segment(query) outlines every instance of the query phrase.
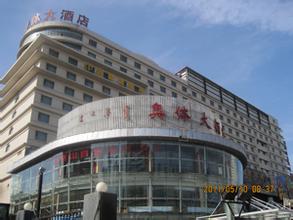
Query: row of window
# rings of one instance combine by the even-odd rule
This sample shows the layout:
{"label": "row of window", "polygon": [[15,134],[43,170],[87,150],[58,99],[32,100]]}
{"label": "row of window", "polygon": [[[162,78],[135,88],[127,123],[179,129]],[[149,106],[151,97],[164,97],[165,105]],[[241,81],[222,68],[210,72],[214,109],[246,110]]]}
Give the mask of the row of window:
{"label": "row of window", "polygon": [[[272,144],[274,143],[272,137],[271,138],[272,132],[261,126],[259,124],[258,128],[255,123],[250,121],[247,119],[246,118],[246,123],[247,125],[251,125],[254,128],[246,127],[244,124],[244,119],[242,116],[239,116],[240,122],[242,122],[243,124],[239,123],[238,121],[234,121],[233,126],[240,129],[243,131],[247,130],[248,133],[251,134],[253,133],[256,137],[257,134],[261,139],[266,139],[264,140],[269,141],[269,138],[271,143]],[[226,123],[232,125],[232,121],[231,119],[227,117],[226,119]],[[219,118],[224,122],[225,118],[222,114],[219,114]],[[213,107],[215,105],[214,101],[210,100],[210,105]],[[206,102],[206,98],[203,96],[201,96],[201,100],[204,102]],[[228,109],[226,109],[226,114],[230,115],[229,114],[232,112]],[[233,114],[234,118],[238,119],[237,115],[234,111]],[[222,105],[218,105],[218,109],[220,110],[224,110],[222,108]],[[232,134],[232,129],[229,129],[229,133]],[[239,132],[236,132],[236,136],[239,136]],[[265,134],[260,133],[262,130]],[[270,138],[269,137],[264,134],[270,135]],[[243,134],[244,136],[246,135],[244,134]],[[245,136],[244,139],[246,139]]]}
{"label": "row of window", "polygon": [[[127,63],[128,59],[127,56],[120,54],[120,61]],[[113,54],[113,50],[111,48],[105,47],[105,51],[104,52],[109,55],[111,55]],[[135,61],[134,63],[134,67],[139,70],[141,70],[141,64]],[[97,42],[90,39],[89,42],[90,45],[94,47],[97,47]],[[148,68],[147,71],[148,75],[153,76],[154,76],[154,72],[153,70]],[[171,86],[175,88],[177,88],[177,84],[176,81],[172,80],[171,81]],[[166,78],[164,75],[160,74],[160,81],[165,82],[166,82]],[[134,77],[140,80],[141,78],[140,74],[134,73]],[[96,58],[96,55],[91,52],[88,52],[88,55],[94,58]],[[127,73],[127,69],[123,67],[120,67],[120,71]],[[182,89],[183,92],[187,92],[187,87],[182,85],[181,89]],[[165,93],[166,92],[166,88],[162,86],[160,88],[161,92]],[[113,65],[112,64],[110,61],[106,60],[103,62],[109,65]],[[149,86],[153,87],[153,82],[149,80],[149,84],[152,84]],[[177,97],[177,93],[176,95],[173,95],[173,97]],[[174,91],[173,93],[175,94]]]}
{"label": "row of window", "polygon": [[[77,65],[77,60],[71,57],[69,57],[68,60],[68,62],[74,65]],[[53,56],[54,56],[58,57],[59,53],[56,51],[52,49],[50,49],[49,53]],[[105,53],[112,55],[113,50],[105,46]],[[166,89],[164,86],[160,86],[160,90],[162,93],[166,93]],[[123,62],[127,62],[127,57],[123,55],[120,56],[122,57],[120,57]],[[154,82],[150,80],[148,80],[148,84],[150,87],[154,87]],[[164,82],[165,82],[166,78],[165,76],[161,74],[160,76],[160,80]],[[90,44],[95,47],[97,46],[96,42],[92,40],[89,41],[91,42]],[[141,79],[141,76],[139,74],[135,73],[134,76],[135,78],[140,79]],[[176,88],[176,86],[177,86],[175,81],[171,80],[171,85]],[[139,69],[140,69],[141,65],[138,63],[136,61],[134,65]],[[51,71],[56,71],[55,68],[49,65],[48,69],[51,69]],[[182,90],[183,92],[187,92],[187,88],[184,86],[182,86]],[[176,92],[172,92],[172,97],[177,97],[177,93]],[[207,99],[203,96],[201,96],[202,101],[205,102],[206,100]],[[210,101],[210,105],[214,107],[214,103],[211,99]],[[153,71],[151,70],[150,70],[147,72],[151,74],[149,75],[153,75]],[[226,109],[226,113],[229,114],[230,114],[230,110],[228,109]],[[218,104],[219,110],[222,110],[222,106]],[[195,98],[196,97],[196,93],[194,92],[192,92],[192,94]],[[122,67],[123,72],[125,72],[128,70]],[[246,120],[247,124],[250,124],[250,121],[248,119]],[[237,118],[237,115],[234,111],[233,115]],[[240,115],[240,120],[243,121],[243,117],[241,116]],[[251,124],[255,127],[256,126],[254,122]],[[266,134],[266,130],[264,127],[263,129]],[[261,126],[259,126],[260,131],[261,130]],[[94,42],[96,43],[91,43]]]}
{"label": "row of window", "polygon": [[[54,81],[48,79],[44,79],[43,84],[43,86],[50,89],[54,89],[54,85],[55,85]],[[65,95],[74,97],[75,93],[75,91],[73,88],[66,86],[64,88],[64,93]],[[94,87],[94,83],[92,80],[86,79],[84,81],[84,85],[87,87],[92,88]],[[93,97],[90,95],[84,93],[83,96],[84,103],[85,102],[91,102],[93,101]],[[107,95],[111,95],[111,89],[105,86],[102,86],[102,92]],[[67,74],[67,78],[71,79],[75,79],[76,76],[73,74],[69,72]],[[49,100],[46,101],[50,102]]]}
{"label": "row of window", "polygon": [[[49,63],[46,64],[46,69],[51,72],[56,73],[57,69],[58,68],[54,65]],[[76,74],[69,71],[67,71],[66,75],[67,79],[74,81],[76,81]],[[94,84],[92,80],[86,79],[85,78],[84,85],[90,88],[93,88]],[[92,66],[88,64],[86,66],[85,64],[85,69],[90,72],[95,73],[96,71],[95,67]],[[111,89],[107,87],[103,86],[102,90],[104,94],[109,95],[111,95]],[[110,80],[109,73],[105,72],[103,74],[103,78]],[[136,92],[140,92],[141,90],[138,86],[134,85],[133,86],[133,90]],[[66,94],[72,96],[73,91],[69,89],[67,89]],[[138,79],[139,79],[142,77],[138,74],[133,75]],[[125,86],[125,83],[123,87],[129,87],[128,84]],[[77,59],[76,62],[74,62],[77,66]],[[73,61],[68,61],[72,63],[73,63]],[[126,82],[128,81],[123,80]],[[70,60],[74,58],[69,59]]]}
{"label": "row of window", "polygon": [[[74,58],[69,57],[68,63],[73,63],[77,65],[77,60],[72,59]],[[112,55],[112,49],[105,47],[105,53]],[[160,86],[160,92],[165,93],[166,93],[166,89],[164,86]],[[150,80],[148,80],[148,84],[150,87],[154,87],[154,82]],[[171,94],[172,97],[177,98],[178,96],[176,92],[172,91]],[[66,77],[73,80],[77,77],[72,74]],[[166,78],[165,76],[161,75],[160,76],[160,80],[164,82],[165,82]],[[121,61],[127,62],[127,57],[123,55],[122,55],[121,59],[123,60]],[[141,80],[141,76],[135,72],[134,77]],[[175,87],[177,86],[175,81],[172,80],[171,83],[172,86]],[[184,86],[182,86],[182,91],[187,92],[187,88]],[[203,96],[201,96],[201,100],[206,103],[206,98]],[[136,68],[140,68],[140,64],[139,63],[135,63]],[[192,96],[196,98],[196,92],[192,91]],[[214,107],[214,101],[210,100],[210,105]],[[226,113],[230,115],[230,110],[226,108]],[[237,114],[233,111],[233,115],[236,119],[237,118]],[[58,52],[56,51],[55,50],[53,54],[58,56]],[[105,74],[108,74],[104,72],[104,78],[109,79]],[[232,120],[228,119],[227,120],[228,124],[230,124]],[[124,87],[127,87],[127,83],[125,80],[124,85]],[[218,104],[219,109],[222,110],[222,106]],[[241,115],[239,120],[243,121],[243,117]],[[250,124],[250,121],[248,119],[246,120],[247,124]],[[257,127],[256,126],[254,122],[252,123],[253,127]],[[264,132],[267,133],[267,129],[263,128]],[[259,126],[259,130],[261,130],[262,126]],[[237,127],[239,125],[235,124],[236,128]],[[242,126],[242,130],[244,128],[243,124]],[[248,129],[249,134],[250,133],[250,129]],[[266,140],[269,138],[265,136]],[[122,71],[127,71],[126,69]],[[261,136],[263,135],[260,135],[261,139],[262,138]],[[149,73],[153,73],[153,71],[151,72]],[[272,140],[271,138],[271,142],[272,144]],[[270,130],[269,133],[271,133]]]}
{"label": "row of window", "polygon": [[[49,48],[49,55],[53,56],[54,57],[59,58],[59,52],[51,48]],[[78,60],[74,58],[69,56],[68,59],[68,63],[72,65],[77,66],[78,64]],[[51,69],[54,70],[54,69],[55,68]],[[51,66],[52,68],[52,65]]]}
{"label": "row of window", "polygon": [[[52,104],[52,97],[50,97],[45,95],[41,95],[40,102],[43,104],[51,106]],[[73,109],[73,105],[63,102],[62,105],[63,112],[64,111],[68,112],[71,111]]]}
{"label": "row of window", "polygon": [[[68,73],[66,77],[72,80],[75,80],[76,76],[71,73]],[[70,56],[68,62],[77,65],[77,61],[76,61],[72,58]],[[105,49],[105,53],[112,55],[112,51],[111,49],[106,47]],[[166,93],[166,89],[164,86],[160,86],[160,90],[162,93]],[[154,87],[154,82],[150,80],[148,80],[148,84],[150,87]],[[161,75],[160,76],[160,80],[164,82],[165,82],[166,78],[165,76]],[[134,77],[141,80],[141,76],[135,72]],[[171,95],[171,96],[177,98],[177,93],[173,91],[172,90]],[[123,55],[121,57],[122,61],[127,62],[127,57]],[[171,83],[172,86],[175,87],[177,86],[175,81],[172,80]],[[187,88],[184,86],[182,86],[182,91],[187,92]],[[206,98],[203,96],[201,96],[201,101],[206,102]],[[110,79],[109,78],[105,72],[103,77],[106,79]],[[192,91],[192,96],[196,97],[197,96],[196,92]],[[149,75],[153,75],[153,71],[152,70],[148,70]],[[210,105],[214,107],[214,101],[210,100]],[[136,62],[135,66],[140,69],[140,64]],[[127,87],[127,81],[124,81],[123,84],[124,87]],[[226,108],[226,113],[230,115],[230,110]],[[237,114],[233,111],[233,116],[237,118]],[[247,118],[246,122],[250,125],[250,121]],[[122,69],[125,73],[128,69],[122,68]],[[218,104],[219,109],[222,110],[222,106]],[[243,117],[241,115],[239,120],[243,121]],[[48,68],[54,71],[54,68],[50,67]],[[265,128],[264,127],[263,129],[266,134],[267,132]],[[239,136],[239,132],[236,132],[236,136]],[[256,126],[254,122],[251,124],[255,127]],[[231,120],[227,119],[229,124],[230,124]],[[229,132],[232,133],[231,129],[229,129]],[[72,91],[68,91],[68,93],[72,93]],[[246,139],[245,135],[243,135],[244,139]],[[108,92],[108,89],[105,89],[106,92]],[[238,124],[235,124],[236,127],[238,127]],[[248,133],[250,131],[249,127],[248,129]],[[242,124],[242,130],[244,126]],[[261,126],[259,126],[259,129],[261,129]],[[260,135],[261,139],[262,138],[261,136],[263,135]],[[55,50],[55,54],[57,53]],[[108,62],[104,62],[107,63],[108,65]]]}

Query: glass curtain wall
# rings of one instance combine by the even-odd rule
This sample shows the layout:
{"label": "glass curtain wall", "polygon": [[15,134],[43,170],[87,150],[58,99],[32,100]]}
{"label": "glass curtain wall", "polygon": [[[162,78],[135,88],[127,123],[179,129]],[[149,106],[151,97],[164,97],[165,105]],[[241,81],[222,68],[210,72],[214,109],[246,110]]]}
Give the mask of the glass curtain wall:
{"label": "glass curtain wall", "polygon": [[15,211],[22,208],[24,203],[29,201],[35,204],[37,197],[38,168],[43,166],[46,170],[44,174],[42,202],[41,207],[43,217],[58,212],[72,212],[82,210],[84,195],[94,191],[96,183],[103,181],[107,183],[110,192],[117,193],[117,208],[121,219],[125,216],[138,215],[152,213],[161,213],[173,215],[182,214],[189,214],[193,216],[210,213],[220,200],[218,193],[208,193],[203,189],[208,186],[215,186],[231,184],[242,184],[243,170],[241,163],[236,157],[226,152],[214,149],[207,146],[168,141],[120,141],[116,142],[103,142],[77,146],[66,151],[58,153],[44,161],[13,175],[13,184],[11,200]]}

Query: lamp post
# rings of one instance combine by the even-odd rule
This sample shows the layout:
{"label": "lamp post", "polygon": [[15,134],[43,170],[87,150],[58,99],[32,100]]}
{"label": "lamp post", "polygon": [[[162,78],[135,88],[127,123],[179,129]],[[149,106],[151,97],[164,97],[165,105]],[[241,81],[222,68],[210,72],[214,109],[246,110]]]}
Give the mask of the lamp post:
{"label": "lamp post", "polygon": [[39,173],[38,177],[39,175],[38,184],[38,194],[36,212],[37,218],[39,218],[40,214],[41,197],[42,192],[43,178],[43,174],[45,170],[45,168],[41,167],[39,169]]}

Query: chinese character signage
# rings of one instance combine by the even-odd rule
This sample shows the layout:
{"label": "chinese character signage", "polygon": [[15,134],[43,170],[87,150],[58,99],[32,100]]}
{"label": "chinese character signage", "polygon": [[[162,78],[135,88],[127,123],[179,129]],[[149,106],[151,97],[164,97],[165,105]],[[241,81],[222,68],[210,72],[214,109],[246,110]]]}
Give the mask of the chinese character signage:
{"label": "chinese character signage", "polygon": [[[178,128],[187,130],[190,129],[198,128],[204,132],[216,134],[224,137],[223,130],[223,126],[220,120],[217,118],[207,110],[206,112],[201,109],[197,110],[191,105],[187,106],[183,104],[172,105],[160,103],[159,101],[154,101],[150,104],[146,104],[146,111],[141,111],[139,106],[140,113],[135,105],[131,105],[125,101],[116,106],[111,106],[103,105],[101,110],[93,109],[89,109],[89,112],[85,112],[77,116],[78,118],[79,124],[86,124],[91,121],[96,120],[100,121],[101,120],[111,120],[109,119],[122,120],[118,122],[123,124],[123,121],[133,122],[135,124],[137,119],[138,120],[144,119],[146,124],[140,126],[147,126],[145,127],[153,126],[152,121],[164,121],[166,126],[170,128]],[[130,111],[134,113],[130,115]],[[132,126],[129,123],[128,126]]]}
{"label": "chinese character signage", "polygon": [[66,10],[62,10],[59,17],[58,15],[59,13],[54,12],[52,9],[49,9],[48,12],[44,13],[44,15],[39,14],[41,13],[36,13],[30,20],[28,23],[27,29],[39,23],[46,21],[53,21],[58,20],[65,21],[73,23],[75,23],[81,26],[88,27],[89,19],[89,18],[84,15],[79,14],[79,15],[75,17],[75,13],[74,11]]}
{"label": "chinese character signage", "polygon": [[158,104],[157,102],[155,103],[151,106],[152,110],[150,114],[149,115],[150,118],[152,119],[159,118],[160,120],[164,120],[165,118],[165,113],[161,104]]}
{"label": "chinese character signage", "polygon": [[204,113],[203,111],[202,116],[200,120],[200,125],[206,126],[208,129],[211,129],[211,127],[208,120],[208,116],[207,118],[205,111]]}
{"label": "chinese character signage", "polygon": [[178,106],[176,109],[175,114],[178,120],[181,120],[186,121],[190,119],[191,119],[191,117],[188,113],[188,110],[184,107],[186,106]]}

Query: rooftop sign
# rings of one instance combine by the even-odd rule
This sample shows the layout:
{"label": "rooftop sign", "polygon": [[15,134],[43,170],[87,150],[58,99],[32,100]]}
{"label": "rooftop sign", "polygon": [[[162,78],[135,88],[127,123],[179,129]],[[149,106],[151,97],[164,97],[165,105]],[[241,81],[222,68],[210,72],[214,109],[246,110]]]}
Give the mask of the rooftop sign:
{"label": "rooftop sign", "polygon": [[52,11],[52,9],[49,9],[49,11],[45,13],[41,16],[41,14],[40,13],[36,13],[29,21],[27,27],[27,29],[39,23],[47,21],[53,21],[57,20],[66,21],[71,23],[75,23],[85,27],[87,27],[89,22],[89,18],[84,15],[79,14],[76,18],[77,19],[74,19],[75,15],[75,12],[74,11],[66,10],[63,9],[60,14]]}

